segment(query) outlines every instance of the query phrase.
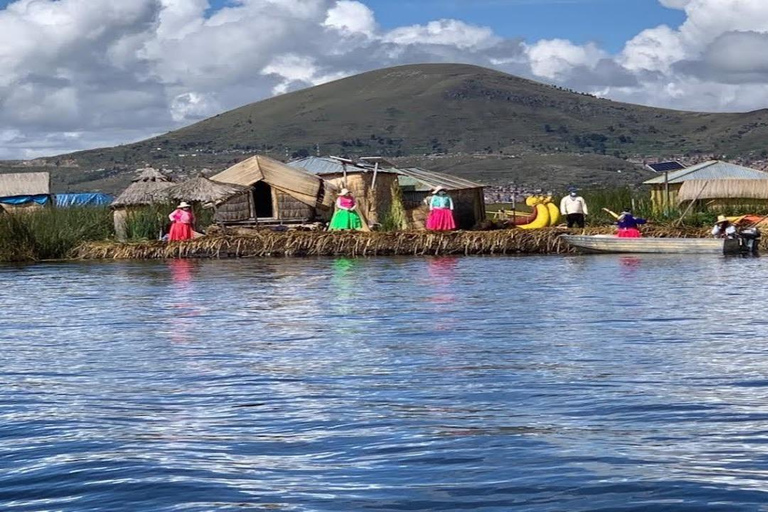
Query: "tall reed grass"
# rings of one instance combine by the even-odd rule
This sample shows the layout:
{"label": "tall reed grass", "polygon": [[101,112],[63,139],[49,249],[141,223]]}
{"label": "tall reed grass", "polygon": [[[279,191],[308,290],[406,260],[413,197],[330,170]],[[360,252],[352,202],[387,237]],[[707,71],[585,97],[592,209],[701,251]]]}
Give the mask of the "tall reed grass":
{"label": "tall reed grass", "polygon": [[60,259],[68,257],[77,246],[87,241],[105,240],[114,236],[111,211],[107,208],[81,207],[62,209],[45,208],[29,212],[13,214],[0,214],[0,261],[36,261],[48,259]]}
{"label": "tall reed grass", "polygon": [[[133,241],[148,240],[157,240],[169,232],[170,226],[169,214],[175,210],[176,205],[169,203],[146,206],[129,212],[126,220],[127,234],[128,239]],[[195,229],[202,232],[214,223],[214,213],[212,209],[203,208],[198,205],[194,205],[193,210],[196,219]]]}

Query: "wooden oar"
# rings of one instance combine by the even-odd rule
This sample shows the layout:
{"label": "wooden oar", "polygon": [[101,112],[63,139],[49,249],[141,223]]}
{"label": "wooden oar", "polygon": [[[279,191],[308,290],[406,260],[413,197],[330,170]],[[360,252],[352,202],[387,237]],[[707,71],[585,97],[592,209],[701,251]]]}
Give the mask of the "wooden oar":
{"label": "wooden oar", "polygon": [[688,206],[680,217],[672,226],[677,228],[684,218],[701,195],[707,187],[708,183],[705,183],[699,192],[694,199]]}

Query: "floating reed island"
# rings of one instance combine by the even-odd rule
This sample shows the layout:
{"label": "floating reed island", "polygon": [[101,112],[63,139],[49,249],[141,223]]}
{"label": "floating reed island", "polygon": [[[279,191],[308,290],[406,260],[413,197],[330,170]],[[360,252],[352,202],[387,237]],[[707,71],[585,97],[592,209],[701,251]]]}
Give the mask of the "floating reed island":
{"label": "floating reed island", "polygon": [[[566,233],[606,234],[614,231],[611,227],[597,227],[584,230],[570,230],[554,228],[530,231],[515,229],[487,231],[462,231],[438,233],[421,231],[407,232],[334,232],[296,231],[278,232],[267,230],[257,230],[247,234],[216,234],[188,241],[167,243],[157,241],[136,243],[90,242],[81,245],[72,252],[75,259],[119,259],[236,258],[299,257],[335,256],[354,257],[409,255],[414,256],[551,254],[567,254],[575,251],[559,237]],[[700,228],[670,228],[650,226],[644,230],[645,236],[698,238],[707,236],[708,230]]]}

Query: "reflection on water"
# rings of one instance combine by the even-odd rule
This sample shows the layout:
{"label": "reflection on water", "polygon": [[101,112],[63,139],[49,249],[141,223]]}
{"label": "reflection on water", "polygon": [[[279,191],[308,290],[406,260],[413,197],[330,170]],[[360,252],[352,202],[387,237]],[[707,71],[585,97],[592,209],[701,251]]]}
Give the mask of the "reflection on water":
{"label": "reflection on water", "polygon": [[768,293],[751,280],[764,272],[757,259],[597,256],[560,258],[451,258],[347,260],[187,261],[0,267],[0,344],[0,510],[38,511],[237,510],[353,511],[368,510],[673,510],[759,510],[767,500],[768,414],[768,323],[761,309]]}

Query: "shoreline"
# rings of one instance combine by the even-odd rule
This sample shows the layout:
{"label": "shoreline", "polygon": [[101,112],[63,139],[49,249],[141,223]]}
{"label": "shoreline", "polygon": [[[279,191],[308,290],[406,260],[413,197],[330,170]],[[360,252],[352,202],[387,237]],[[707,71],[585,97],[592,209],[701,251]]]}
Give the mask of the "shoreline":
{"label": "shoreline", "polygon": [[[204,237],[190,241],[169,243],[155,241],[124,243],[110,241],[86,242],[73,251],[71,260],[227,259],[240,258],[272,258],[330,256],[341,257],[402,256],[441,256],[574,254],[578,252],[559,237],[564,234],[611,234],[616,230],[609,226],[578,229],[552,228],[528,231],[517,229],[486,231],[460,231],[440,233],[422,231],[406,232],[324,232],[294,231],[284,232],[258,231],[251,235],[224,235]],[[650,226],[642,232],[649,237],[705,238],[709,231],[704,228],[666,228],[662,226]]]}

